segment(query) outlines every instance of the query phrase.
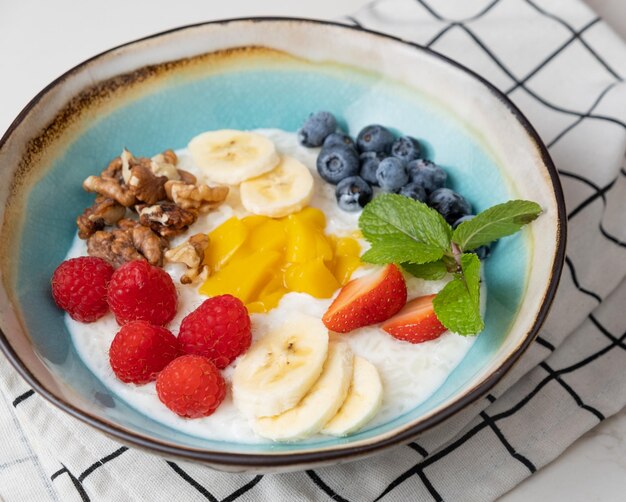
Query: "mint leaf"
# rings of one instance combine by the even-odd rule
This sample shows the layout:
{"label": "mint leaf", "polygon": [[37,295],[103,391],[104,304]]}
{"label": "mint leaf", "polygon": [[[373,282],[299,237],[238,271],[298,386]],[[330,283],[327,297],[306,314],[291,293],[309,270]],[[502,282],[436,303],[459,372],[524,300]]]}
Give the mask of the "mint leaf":
{"label": "mint leaf", "polygon": [[472,250],[506,236],[516,233],[521,227],[537,218],[541,212],[541,208],[536,202],[521,200],[512,200],[492,207],[480,213],[472,219],[461,223],[455,230],[451,239],[464,251]]}
{"label": "mint leaf", "polygon": [[377,197],[365,207],[359,219],[359,226],[364,236],[372,245],[372,249],[365,253],[362,258],[373,263],[398,263],[408,262],[420,264],[438,260],[449,250],[452,231],[450,227],[438,213],[424,204],[403,196],[394,194],[384,194]]}
{"label": "mint leaf", "polygon": [[443,278],[448,272],[446,265],[443,260],[440,260],[423,264],[403,263],[402,266],[406,271],[416,277],[428,280],[438,280]]}
{"label": "mint leaf", "polygon": [[475,254],[469,253],[461,255],[461,265],[462,273],[455,274],[454,279],[445,286],[437,295],[433,301],[434,310],[440,322],[448,329],[462,335],[476,335],[485,328],[480,312],[480,261]]}
{"label": "mint leaf", "polygon": [[485,328],[480,312],[480,261],[474,253],[465,253],[460,255],[459,251],[470,251],[519,231],[521,227],[537,218],[541,212],[541,207],[534,202],[522,200],[511,201],[494,206],[458,226],[454,232],[441,215],[426,205],[403,196],[392,194],[385,194],[379,196],[366,206],[359,219],[359,228],[372,247],[361,257],[362,261],[378,264],[397,263],[414,276],[430,280],[441,279],[449,272],[454,274],[452,279],[434,299],[433,304],[436,316],[446,328],[462,335],[476,335]]}

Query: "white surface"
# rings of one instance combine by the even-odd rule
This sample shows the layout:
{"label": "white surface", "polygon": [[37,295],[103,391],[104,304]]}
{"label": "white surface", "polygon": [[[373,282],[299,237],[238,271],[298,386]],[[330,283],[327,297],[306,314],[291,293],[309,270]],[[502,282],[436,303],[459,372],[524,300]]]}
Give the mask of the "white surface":
{"label": "white surface", "polygon": [[[0,131],[4,131],[19,112],[34,95],[53,79],[82,60],[110,47],[139,37],[179,25],[226,17],[254,15],[289,15],[307,17],[332,18],[354,11],[366,2],[362,0],[318,0],[307,2],[289,2],[282,0],[230,0],[226,2],[182,1],[175,2],[138,0],[132,2],[116,0],[98,4],[67,0],[47,2],[0,0],[0,74],[3,78],[0,96]],[[553,463],[525,481],[501,500],[508,502],[532,500],[605,501],[623,500],[626,475],[626,410],[581,438]],[[626,38],[626,2],[622,0],[589,0],[590,4],[616,29]]]}
{"label": "white surface", "polygon": [[566,450],[559,458],[524,481],[500,500],[502,502],[526,502],[530,500],[566,500],[570,502],[615,502],[624,500],[624,489],[626,485],[626,410],[622,410],[619,414],[615,415],[583,436]]}

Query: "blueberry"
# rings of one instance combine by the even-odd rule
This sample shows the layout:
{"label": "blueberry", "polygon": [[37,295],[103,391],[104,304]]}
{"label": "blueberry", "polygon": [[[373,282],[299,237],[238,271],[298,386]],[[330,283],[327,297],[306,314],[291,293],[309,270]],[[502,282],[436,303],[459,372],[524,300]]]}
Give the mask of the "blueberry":
{"label": "blueberry", "polygon": [[324,111],[320,111],[310,115],[306,120],[298,132],[298,139],[301,144],[308,147],[316,147],[321,146],[327,136],[334,132],[337,127],[337,122],[335,118],[330,112]]}
{"label": "blueberry", "polygon": [[374,151],[375,152],[389,153],[393,142],[394,142],[394,136],[388,129],[380,125],[368,125],[360,131],[357,137],[357,144],[359,151],[364,152]]}
{"label": "blueberry", "polygon": [[[490,256],[492,244],[488,245],[481,246],[475,249],[470,251],[476,254],[480,260],[483,260]],[[471,220],[475,215],[467,215],[460,218],[453,223],[452,226],[455,230],[462,222]]]}
{"label": "blueberry", "polygon": [[420,202],[426,202],[427,198],[428,198],[426,192],[422,186],[416,183],[410,182],[404,186],[400,189],[399,194],[413,199]]}
{"label": "blueberry", "polygon": [[381,161],[386,158],[386,154],[378,152],[364,152],[360,154],[360,176],[365,180],[372,185],[378,186],[378,181],[376,177],[376,172]]}
{"label": "blueberry", "polygon": [[411,182],[419,184],[429,193],[444,187],[447,177],[447,173],[440,167],[430,161],[422,159],[418,159],[408,163],[407,168]]}
{"label": "blueberry", "polygon": [[329,148],[323,147],[317,158],[317,168],[318,172],[323,179],[329,183],[336,184],[343,179],[352,176],[358,175],[359,171],[359,158],[357,152],[353,148],[343,145],[336,145]]}
{"label": "blueberry", "polygon": [[471,207],[468,201],[459,194],[448,188],[439,188],[430,194],[428,202],[428,205],[439,212],[449,224],[452,224],[460,218],[471,213]]}
{"label": "blueberry", "polygon": [[357,148],[352,138],[342,132],[334,132],[327,136],[323,143],[323,147],[326,148],[331,147],[337,145],[342,145],[349,146],[355,149]]}
{"label": "blueberry", "polygon": [[420,158],[422,154],[420,143],[414,138],[407,136],[402,136],[394,141],[391,147],[391,154],[395,157],[399,158],[404,161],[407,162]]}
{"label": "blueberry", "polygon": [[404,162],[395,157],[387,157],[381,161],[376,172],[376,177],[381,188],[386,191],[391,192],[397,191],[409,181],[409,177]]}
{"label": "blueberry", "polygon": [[337,185],[335,193],[338,205],[342,210],[352,212],[360,210],[371,201],[373,195],[373,191],[370,185],[359,176],[351,176],[340,181]]}
{"label": "blueberry", "polygon": [[475,215],[471,214],[469,214],[462,217],[461,217],[452,224],[452,228],[455,229],[459,226],[462,222],[469,221],[475,217]]}

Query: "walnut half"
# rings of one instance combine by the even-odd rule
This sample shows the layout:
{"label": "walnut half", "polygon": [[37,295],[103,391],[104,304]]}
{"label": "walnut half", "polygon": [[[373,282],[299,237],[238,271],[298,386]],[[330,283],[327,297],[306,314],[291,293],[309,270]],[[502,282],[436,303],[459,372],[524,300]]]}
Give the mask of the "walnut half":
{"label": "walnut half", "polygon": [[176,180],[180,179],[180,174],[176,167],[178,159],[174,151],[169,149],[152,157],[150,167],[153,173],[158,176],[164,176],[171,180]]}
{"label": "walnut half", "polygon": [[196,220],[198,216],[198,211],[192,209],[188,210],[170,202],[161,202],[161,203],[149,206],[138,207],[141,224],[150,228],[156,233],[166,238],[170,238],[185,232]]}
{"label": "walnut half", "polygon": [[207,212],[212,208],[217,206],[225,200],[229,192],[229,188],[225,186],[220,186],[210,187],[205,184],[192,184],[181,181],[168,181],[165,185],[165,190],[167,194],[168,198],[184,209],[196,209],[202,213]]}
{"label": "walnut half", "polygon": [[128,186],[137,199],[142,202],[152,205],[166,198],[165,184],[169,179],[165,176],[156,176],[149,167],[141,164],[136,164],[130,170],[130,176],[128,180]]}
{"label": "walnut half", "polygon": [[144,258],[134,247],[131,234],[124,230],[117,229],[110,231],[99,230],[95,232],[87,241],[87,246],[88,254],[95,257],[102,258],[116,268],[127,262]]}
{"label": "walnut half", "polygon": [[187,271],[181,276],[180,280],[182,284],[189,284],[208,274],[208,267],[203,264],[205,250],[209,242],[208,235],[200,233],[194,235],[178,246],[165,252],[165,257],[167,261],[175,263],[182,263],[187,266]]}
{"label": "walnut half", "polygon": [[99,257],[105,260],[116,268],[127,262],[140,259],[146,259],[151,265],[162,266],[164,251],[167,247],[167,241],[157,235],[148,228],[133,220],[123,219],[118,222],[119,228],[109,231],[98,230],[88,238],[87,245],[89,255]]}
{"label": "walnut half", "polygon": [[118,179],[102,176],[97,176],[91,175],[83,183],[83,188],[87,191],[97,193],[102,196],[108,198],[113,199],[123,206],[130,207],[136,203],[136,198],[128,186],[122,184]]}
{"label": "walnut half", "polygon": [[88,208],[77,218],[76,222],[79,230],[78,232],[79,238],[86,239],[95,233],[96,231],[101,230],[106,226],[116,224],[125,214],[126,208],[112,199],[101,196],[98,196],[92,206]]}

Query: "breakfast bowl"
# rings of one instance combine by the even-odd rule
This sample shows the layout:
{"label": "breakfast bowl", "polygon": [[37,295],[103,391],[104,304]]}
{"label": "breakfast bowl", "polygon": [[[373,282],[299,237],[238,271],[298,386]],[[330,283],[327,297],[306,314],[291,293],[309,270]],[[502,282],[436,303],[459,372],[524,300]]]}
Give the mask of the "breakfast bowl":
{"label": "breakfast bowl", "polygon": [[[564,258],[566,230],[563,196],[556,171],[542,142],[521,112],[492,85],[462,66],[434,52],[396,38],[333,22],[279,18],[224,20],[179,28],[120,46],[89,59],[58,78],[37,95],[18,116],[0,142],[0,164],[3,180],[0,191],[1,231],[0,347],[11,364],[40,395],[64,412],[123,443],[169,457],[197,461],[225,471],[262,471],[295,470],[356,459],[411,440],[463,409],[490,390],[525,352],[545,319],[557,287]],[[153,389],[148,397],[118,383],[108,365],[107,348],[92,342],[97,336],[77,329],[55,304],[49,282],[57,266],[76,248],[76,218],[94,199],[80,187],[85,179],[102,171],[124,148],[148,157],[168,149],[184,151],[190,139],[208,130],[260,131],[293,150],[295,133],[311,112],[328,109],[352,136],[369,123],[387,124],[396,132],[419,138],[427,155],[448,172],[448,185],[465,196],[476,212],[511,199],[527,199],[540,204],[542,215],[518,234],[499,240],[483,267],[485,329],[473,339],[449,333],[464,346],[413,405],[380,416],[356,432],[345,436],[314,435],[303,441],[265,441],[239,431],[241,420],[225,425],[163,415]],[[428,373],[432,361],[424,359],[419,370]],[[386,356],[384,364],[394,366],[394,353]],[[408,379],[401,390],[410,393],[413,383]],[[383,385],[397,393],[383,374]],[[332,224],[334,208],[325,216]],[[445,347],[435,357],[445,359]],[[315,172],[315,149],[310,166]]]}

